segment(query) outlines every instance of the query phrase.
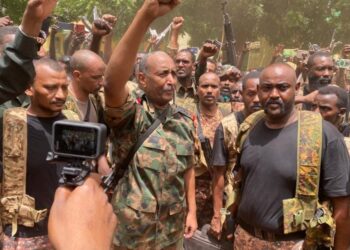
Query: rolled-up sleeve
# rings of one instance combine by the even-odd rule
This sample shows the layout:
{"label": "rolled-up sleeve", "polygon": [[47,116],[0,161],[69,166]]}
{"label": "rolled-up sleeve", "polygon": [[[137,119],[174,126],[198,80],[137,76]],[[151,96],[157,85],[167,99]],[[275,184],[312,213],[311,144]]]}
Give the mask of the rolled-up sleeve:
{"label": "rolled-up sleeve", "polygon": [[105,109],[104,116],[106,124],[112,129],[116,129],[120,128],[131,121],[134,120],[136,112],[136,106],[137,104],[135,99],[130,95],[129,95],[126,102],[123,106],[115,108],[110,107],[106,106]]}

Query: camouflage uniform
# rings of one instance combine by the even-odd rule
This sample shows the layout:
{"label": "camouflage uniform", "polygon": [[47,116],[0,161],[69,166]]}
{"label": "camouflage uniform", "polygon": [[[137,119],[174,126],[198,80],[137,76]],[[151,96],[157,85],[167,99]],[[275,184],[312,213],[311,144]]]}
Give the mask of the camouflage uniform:
{"label": "camouflage uniform", "polygon": [[196,90],[195,83],[193,82],[191,87],[190,87],[186,89],[178,82],[177,84],[176,95],[174,102],[176,103],[176,105],[180,106],[186,109],[193,114],[196,113],[196,106],[198,101],[196,97]]}
{"label": "camouflage uniform", "polygon": [[[131,249],[162,249],[182,240],[186,213],[186,201],[184,176],[186,171],[194,166],[197,161],[198,149],[198,141],[196,136],[192,117],[184,112],[175,113],[176,105],[169,105],[165,123],[160,125],[145,141],[132,159],[124,176],[119,182],[115,190],[112,201],[118,222],[113,244]],[[120,108],[105,108],[106,121],[111,129],[111,139],[114,147],[113,154],[116,167],[120,167],[120,165],[139,136],[144,133],[161,111],[157,110],[145,100],[142,105],[137,104],[134,98],[129,96],[127,102]]]}
{"label": "camouflage uniform", "polygon": [[[211,185],[211,176],[208,170],[208,164],[204,157],[204,153],[201,153],[200,163],[201,161],[201,168],[196,170],[196,193],[197,213],[198,227],[201,228],[204,224],[209,224],[213,215],[213,207]],[[218,109],[216,115],[212,117],[207,116],[202,113],[200,113],[201,124],[204,136],[210,140],[211,147],[213,147],[214,136],[215,134],[215,130],[219,124],[223,117],[222,112]]]}
{"label": "camouflage uniform", "polygon": [[[104,92],[102,88],[98,93],[94,95],[92,94],[89,95],[89,100],[92,104],[91,110],[95,110],[98,121],[101,122],[103,116],[104,96]],[[64,110],[69,110],[79,115],[79,120],[84,120],[84,116],[86,115],[79,111],[78,106],[72,93],[69,90],[67,97],[64,108]]]}
{"label": "camouflage uniform", "polygon": [[25,250],[29,249],[46,250],[54,250],[54,248],[50,242],[48,238],[48,236],[41,236],[29,238],[15,238],[15,240],[5,235],[2,236],[2,241],[3,245],[1,249],[6,250]]}
{"label": "camouflage uniform", "polygon": [[290,250],[301,240],[281,241],[265,241],[251,235],[241,227],[237,226],[235,233],[235,239],[234,250],[244,250],[248,249],[263,250],[279,250],[281,249],[286,250]]}
{"label": "camouflage uniform", "polygon": [[[196,89],[194,83],[193,83],[191,87],[187,89],[187,92],[184,87],[183,88],[179,82],[177,86],[176,94],[174,102],[176,105],[184,108],[190,112],[194,114],[195,114],[197,109],[196,108],[198,102]],[[218,103],[220,109],[224,116],[227,115],[232,112],[232,110],[231,103]]]}

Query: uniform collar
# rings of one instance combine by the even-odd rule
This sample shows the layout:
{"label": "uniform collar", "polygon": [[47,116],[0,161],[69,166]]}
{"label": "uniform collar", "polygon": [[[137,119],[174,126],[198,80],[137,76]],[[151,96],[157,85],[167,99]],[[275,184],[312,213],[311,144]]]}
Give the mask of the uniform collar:
{"label": "uniform collar", "polygon": [[[145,94],[143,94],[140,99],[141,101],[140,105],[141,104],[145,110],[146,110],[154,116],[154,115],[159,116],[163,111],[164,110],[157,109],[149,100]],[[167,108],[165,109],[169,110],[166,112],[170,112],[171,108],[169,107],[171,107],[170,103],[169,103]]]}
{"label": "uniform collar", "polygon": [[191,78],[191,86],[186,88],[182,86],[180,82],[177,82],[176,91],[177,95],[181,97],[194,97],[196,94],[196,89],[195,82],[194,78]]}

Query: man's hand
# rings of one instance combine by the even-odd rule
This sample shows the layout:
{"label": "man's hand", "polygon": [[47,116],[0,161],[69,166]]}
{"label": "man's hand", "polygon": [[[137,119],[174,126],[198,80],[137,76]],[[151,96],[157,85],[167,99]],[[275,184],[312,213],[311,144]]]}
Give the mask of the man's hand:
{"label": "man's hand", "polygon": [[216,45],[212,43],[208,42],[204,43],[200,51],[199,58],[202,59],[206,59],[215,55],[218,51],[218,49]]}
{"label": "man's hand", "polygon": [[217,216],[213,216],[211,222],[211,224],[210,228],[209,233],[217,239],[220,240],[221,238],[222,229],[221,218]]}
{"label": "man's hand", "polygon": [[84,184],[72,190],[66,187],[59,187],[56,192],[55,199],[50,212],[49,223],[49,237],[55,248],[59,250],[82,249],[110,249],[112,238],[116,224],[116,218],[113,212],[112,207],[108,201],[107,197],[100,185],[100,180],[98,175],[94,174],[87,178]]}
{"label": "man's hand", "polygon": [[0,27],[8,26],[13,24],[13,22],[9,16],[4,16],[6,17],[1,17],[0,20]]}
{"label": "man's hand", "polygon": [[55,7],[58,0],[29,0],[25,11],[23,17],[21,25],[23,32],[30,36],[36,37],[39,33],[43,20],[45,20],[51,13]]}
{"label": "man's hand", "polygon": [[194,213],[189,212],[187,215],[186,219],[185,230],[184,237],[188,239],[189,238],[191,238],[197,229],[198,226],[197,221],[196,214]]}
{"label": "man's hand", "polygon": [[180,30],[184,23],[184,18],[181,16],[177,17],[174,17],[172,23],[172,27],[171,25],[172,30]]}
{"label": "man's hand", "polygon": [[92,33],[93,35],[98,37],[102,37],[110,33],[112,29],[112,26],[106,21],[102,19],[95,19],[92,26]]}
{"label": "man's hand", "polygon": [[117,22],[117,17],[113,15],[109,14],[104,14],[102,17],[103,20],[107,22],[112,29],[114,28]]}
{"label": "man's hand", "polygon": [[172,0],[171,2],[167,3],[161,3],[160,4],[158,0],[144,0],[144,3],[141,8],[139,12],[146,16],[145,17],[151,21],[155,20],[155,19],[168,13],[180,3],[180,0]]}
{"label": "man's hand", "polygon": [[295,103],[298,104],[302,103],[305,104],[313,104],[316,96],[317,96],[318,92],[318,90],[317,90],[315,91],[314,91],[305,96],[295,96]]}
{"label": "man's hand", "polygon": [[55,7],[58,0],[29,0],[27,7],[25,11],[25,15],[30,15],[31,18],[41,22],[45,20],[51,13]]}

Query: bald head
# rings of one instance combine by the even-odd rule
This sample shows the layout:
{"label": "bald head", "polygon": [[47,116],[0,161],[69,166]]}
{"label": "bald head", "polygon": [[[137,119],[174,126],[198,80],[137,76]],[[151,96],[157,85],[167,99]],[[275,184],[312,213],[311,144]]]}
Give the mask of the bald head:
{"label": "bald head", "polygon": [[154,51],[143,56],[140,62],[139,69],[140,72],[144,73],[148,73],[149,71],[149,67],[156,63],[157,63],[158,60],[172,60],[172,58],[166,53],[162,51]]}
{"label": "bald head", "polygon": [[260,77],[260,81],[273,78],[278,78],[286,80],[295,87],[297,80],[296,74],[293,68],[287,64],[283,63],[277,63],[268,66],[261,72]]}
{"label": "bald head", "polygon": [[73,55],[70,62],[72,79],[72,84],[76,96],[81,94],[86,97],[90,94],[95,93],[103,86],[104,80],[104,75],[106,66],[100,56],[93,52],[89,50],[77,50]]}
{"label": "bald head", "polygon": [[258,90],[258,96],[261,104],[264,109],[268,121],[271,126],[276,126],[276,128],[280,128],[289,117],[294,109],[294,101],[297,89],[298,89],[297,81],[295,72],[289,65],[281,63],[273,64],[269,66],[263,70],[260,76],[260,80]]}
{"label": "bald head", "polygon": [[98,66],[105,65],[105,64],[99,55],[89,50],[78,50],[72,55],[70,63],[72,73],[75,70],[81,71],[90,70],[90,67],[94,66]]}

